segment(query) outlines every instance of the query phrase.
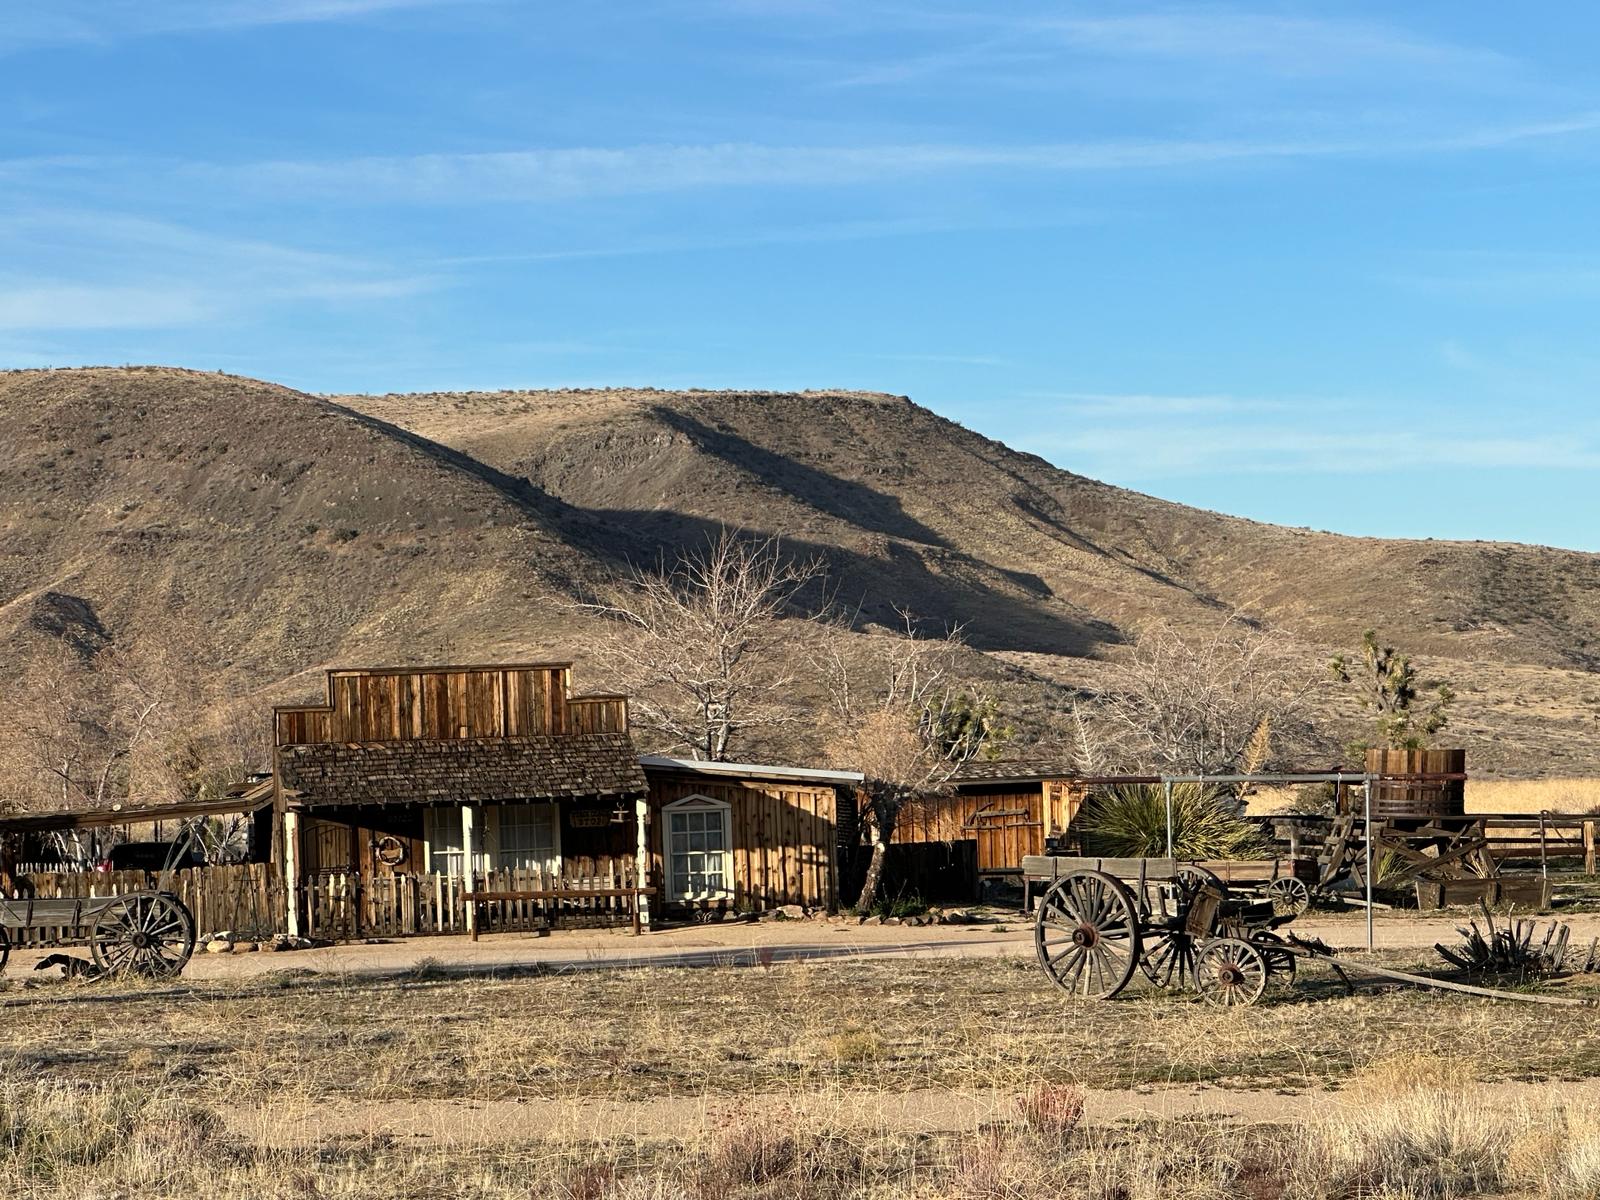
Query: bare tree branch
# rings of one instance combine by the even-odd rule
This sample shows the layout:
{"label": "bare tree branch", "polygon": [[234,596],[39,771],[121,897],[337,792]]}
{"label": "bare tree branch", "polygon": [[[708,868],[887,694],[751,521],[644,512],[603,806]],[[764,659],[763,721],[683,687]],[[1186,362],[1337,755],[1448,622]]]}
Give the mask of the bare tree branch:
{"label": "bare tree branch", "polygon": [[1098,707],[1141,766],[1179,773],[1208,774],[1238,772],[1248,761],[1259,769],[1269,760],[1267,738],[1298,712],[1319,680],[1305,653],[1283,636],[1255,628],[1232,615],[1208,635],[1187,636],[1166,625],[1151,628],[1138,639],[1128,660],[1116,668]]}
{"label": "bare tree branch", "polygon": [[797,677],[796,642],[807,639],[818,613],[794,614],[798,595],[826,574],[822,559],[796,560],[785,554],[778,538],[752,539],[726,529],[703,548],[649,571],[633,568],[611,593],[581,606],[605,619],[594,652],[600,669],[631,695],[634,722],[698,759],[726,760],[755,730],[794,722],[804,715],[791,694]]}

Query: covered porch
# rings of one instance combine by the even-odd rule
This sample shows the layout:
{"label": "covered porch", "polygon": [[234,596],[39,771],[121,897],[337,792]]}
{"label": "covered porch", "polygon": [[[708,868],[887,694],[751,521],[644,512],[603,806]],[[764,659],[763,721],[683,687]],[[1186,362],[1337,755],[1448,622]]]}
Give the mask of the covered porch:
{"label": "covered porch", "polygon": [[647,784],[626,728],[575,729],[563,718],[561,732],[524,732],[472,737],[398,737],[279,742],[276,765],[278,822],[286,920],[290,933],[341,938],[435,932],[477,932],[481,920],[493,928],[544,928],[554,921],[649,921],[641,880],[646,880]]}

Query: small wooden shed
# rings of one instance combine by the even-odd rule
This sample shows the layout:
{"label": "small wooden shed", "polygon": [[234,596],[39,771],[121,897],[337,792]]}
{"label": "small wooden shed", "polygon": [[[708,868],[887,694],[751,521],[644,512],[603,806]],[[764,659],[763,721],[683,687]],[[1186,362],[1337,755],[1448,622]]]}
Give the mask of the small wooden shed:
{"label": "small wooden shed", "polygon": [[1088,792],[1066,764],[1054,761],[1014,760],[970,763],[950,783],[950,791],[920,798],[906,807],[898,821],[893,841],[905,845],[946,845],[961,857],[972,898],[980,898],[997,885],[1021,884],[1023,858],[1044,853],[1046,839],[1068,834]]}

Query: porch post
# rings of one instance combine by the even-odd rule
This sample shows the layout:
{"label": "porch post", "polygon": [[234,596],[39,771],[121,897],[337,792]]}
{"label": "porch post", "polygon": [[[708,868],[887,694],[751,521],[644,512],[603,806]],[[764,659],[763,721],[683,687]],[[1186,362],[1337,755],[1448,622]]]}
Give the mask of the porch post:
{"label": "porch post", "polygon": [[[477,811],[472,805],[462,805],[461,811],[464,885],[467,892],[476,892],[477,842]],[[477,903],[467,900],[465,908],[465,922],[467,931],[474,941],[477,937]]]}
{"label": "porch post", "polygon": [[291,937],[301,937],[301,851],[299,814],[295,810],[285,809],[282,815],[282,868],[285,886],[286,932]]}
{"label": "porch post", "polygon": [[[648,839],[648,798],[642,795],[636,801],[636,888],[642,889],[648,886],[650,858]],[[637,923],[641,931],[648,932],[650,924],[650,897],[641,893],[636,896]]]}

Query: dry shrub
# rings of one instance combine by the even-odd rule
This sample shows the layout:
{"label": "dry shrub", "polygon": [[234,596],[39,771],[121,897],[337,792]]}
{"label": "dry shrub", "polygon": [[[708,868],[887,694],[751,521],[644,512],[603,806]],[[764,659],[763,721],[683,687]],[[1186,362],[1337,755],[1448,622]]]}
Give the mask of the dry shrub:
{"label": "dry shrub", "polygon": [[760,1116],[740,1111],[733,1120],[714,1135],[702,1158],[700,1175],[702,1184],[718,1190],[734,1187],[764,1184],[789,1176],[801,1162],[800,1142],[784,1121],[772,1116]]}
{"label": "dry shrub", "polygon": [[983,1132],[974,1140],[962,1144],[957,1151],[947,1194],[954,1200],[989,1200],[1003,1197],[1018,1200],[1040,1200],[1058,1195],[1062,1180],[1059,1172],[1053,1180],[1050,1165],[1035,1146],[1019,1143],[1014,1136],[1002,1130],[992,1129]]}
{"label": "dry shrub", "polygon": [[827,1054],[838,1063],[872,1063],[882,1061],[888,1055],[888,1048],[883,1038],[875,1031],[852,1027],[831,1036],[826,1041]]}
{"label": "dry shrub", "polygon": [[1080,1089],[1072,1085],[1041,1082],[1019,1096],[1016,1102],[1017,1111],[1024,1128],[1038,1137],[1056,1143],[1064,1143],[1077,1129],[1084,1114],[1084,1096]]}
{"label": "dry shrub", "polygon": [[1300,1194],[1338,1197],[1387,1193],[1427,1200],[1442,1200],[1500,1191],[1512,1182],[1512,1152],[1534,1125],[1528,1115],[1474,1097],[1474,1066],[1466,1059],[1409,1054],[1377,1062],[1351,1078],[1350,1101],[1312,1130],[1290,1168]]}
{"label": "dry shrub", "polygon": [[215,1138],[221,1125],[213,1111],[124,1082],[90,1087],[37,1083],[7,1085],[0,1092],[0,1175],[56,1177],[76,1169],[100,1170],[109,1167],[143,1179],[161,1179],[190,1162]]}

